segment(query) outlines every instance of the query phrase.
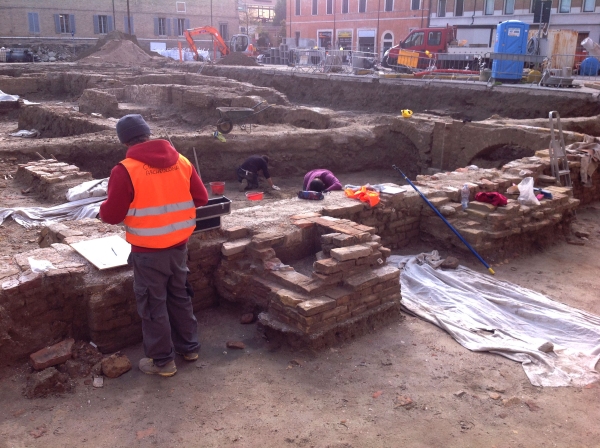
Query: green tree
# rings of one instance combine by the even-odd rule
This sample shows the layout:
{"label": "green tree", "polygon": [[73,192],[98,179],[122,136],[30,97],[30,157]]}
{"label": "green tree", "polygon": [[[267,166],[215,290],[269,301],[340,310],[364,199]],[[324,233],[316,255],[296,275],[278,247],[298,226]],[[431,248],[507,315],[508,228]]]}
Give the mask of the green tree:
{"label": "green tree", "polygon": [[273,21],[274,25],[280,25],[282,21],[286,20],[286,8],[287,10],[286,0],[277,0],[277,2],[275,6],[274,7],[274,17]]}

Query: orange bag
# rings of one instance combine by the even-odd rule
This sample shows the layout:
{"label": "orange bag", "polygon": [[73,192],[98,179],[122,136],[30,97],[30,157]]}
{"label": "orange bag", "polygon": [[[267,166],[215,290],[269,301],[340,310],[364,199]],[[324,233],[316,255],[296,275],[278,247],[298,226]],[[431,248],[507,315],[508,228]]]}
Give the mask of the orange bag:
{"label": "orange bag", "polygon": [[349,188],[345,189],[345,193],[347,197],[360,200],[360,201],[369,203],[370,206],[373,207],[379,203],[380,199],[379,192],[372,190],[368,190],[366,186],[362,186],[359,190],[353,190]]}

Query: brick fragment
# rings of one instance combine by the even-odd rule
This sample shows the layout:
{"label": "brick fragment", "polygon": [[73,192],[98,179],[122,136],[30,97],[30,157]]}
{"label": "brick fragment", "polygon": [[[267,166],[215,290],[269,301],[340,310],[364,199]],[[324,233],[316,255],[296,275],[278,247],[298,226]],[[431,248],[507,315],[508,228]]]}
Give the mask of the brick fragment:
{"label": "brick fragment", "polygon": [[369,270],[369,271],[362,272],[354,275],[346,279],[345,283],[354,290],[361,290],[366,288],[371,287],[380,282],[379,278],[374,271]]}
{"label": "brick fragment", "polygon": [[341,235],[338,233],[331,233],[327,234],[321,235],[320,241],[321,239],[321,244],[329,244],[329,245],[333,244],[333,238],[336,236]]}
{"label": "brick fragment", "polygon": [[336,301],[330,298],[326,297],[318,297],[320,298],[311,299],[298,304],[296,308],[301,315],[308,316],[312,316],[319,313],[332,309],[336,307]]}
{"label": "brick fragment", "polygon": [[291,291],[284,289],[280,289],[282,290],[277,291],[276,296],[279,302],[282,304],[293,308],[305,300],[299,297]]}
{"label": "brick fragment", "polygon": [[345,247],[352,246],[358,243],[358,239],[354,236],[345,234],[339,234],[332,238],[332,244],[336,247]]}
{"label": "brick fragment", "polygon": [[320,217],[321,215],[320,213],[314,212],[309,212],[311,213],[300,214],[291,216],[290,219],[294,220],[298,220],[311,218]]}
{"label": "brick fragment", "polygon": [[260,249],[250,248],[249,247],[248,251],[251,257],[262,260],[267,260],[275,257],[276,255],[275,251],[271,248]]}
{"label": "brick fragment", "polygon": [[30,355],[30,362],[35,370],[42,370],[48,367],[60,364],[71,358],[71,350],[75,339],[69,338],[51,346],[42,349]]}
{"label": "brick fragment", "polygon": [[283,243],[284,239],[285,239],[285,235],[276,233],[261,233],[256,235],[252,239],[252,247],[259,249],[275,246],[279,244]]}
{"label": "brick fragment", "polygon": [[223,255],[228,256],[232,256],[244,252],[249,245],[251,240],[249,238],[246,238],[223,243],[221,251]]}
{"label": "brick fragment", "polygon": [[333,258],[339,261],[344,261],[353,259],[357,259],[361,257],[365,257],[371,255],[372,251],[370,247],[362,245],[357,245],[341,248],[337,248],[331,249],[330,253]]}
{"label": "brick fragment", "polygon": [[242,238],[246,238],[250,233],[250,229],[240,226],[235,226],[237,227],[232,227],[224,230],[224,233],[227,238],[231,240],[241,239]]}

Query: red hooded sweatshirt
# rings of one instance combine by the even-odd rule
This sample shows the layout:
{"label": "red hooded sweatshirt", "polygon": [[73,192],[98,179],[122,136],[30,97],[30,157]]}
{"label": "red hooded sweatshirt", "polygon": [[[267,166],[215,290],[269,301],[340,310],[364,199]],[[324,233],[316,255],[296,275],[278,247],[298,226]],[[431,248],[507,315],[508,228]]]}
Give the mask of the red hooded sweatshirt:
{"label": "red hooded sweatshirt", "polygon": [[[111,171],[108,186],[108,199],[101,204],[100,211],[100,216],[103,221],[110,224],[119,224],[124,220],[134,197],[134,189],[128,172],[123,165],[117,164]],[[129,147],[126,156],[157,168],[164,168],[172,166],[177,162],[179,154],[167,140],[152,140]],[[206,205],[208,201],[208,193],[195,168],[193,168],[190,183],[190,192],[196,207]],[[163,250],[143,247],[132,245],[132,252],[151,252]],[[187,243],[187,239],[171,247],[182,247]]]}

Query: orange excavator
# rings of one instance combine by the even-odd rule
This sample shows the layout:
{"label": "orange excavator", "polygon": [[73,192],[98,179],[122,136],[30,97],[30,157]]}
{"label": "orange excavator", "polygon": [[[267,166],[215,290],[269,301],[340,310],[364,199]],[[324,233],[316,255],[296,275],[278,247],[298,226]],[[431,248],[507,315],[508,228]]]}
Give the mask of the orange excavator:
{"label": "orange excavator", "polygon": [[203,60],[202,56],[198,54],[198,50],[195,44],[193,37],[198,35],[209,34],[213,36],[214,40],[214,47],[215,53],[217,49],[225,56],[233,52],[243,53],[250,57],[255,56],[257,53],[253,45],[250,43],[248,35],[244,34],[236,34],[231,38],[229,46],[227,45],[215,27],[205,26],[203,27],[193,28],[184,31],[184,35],[188,43],[190,49],[194,54],[194,58],[199,61]]}

